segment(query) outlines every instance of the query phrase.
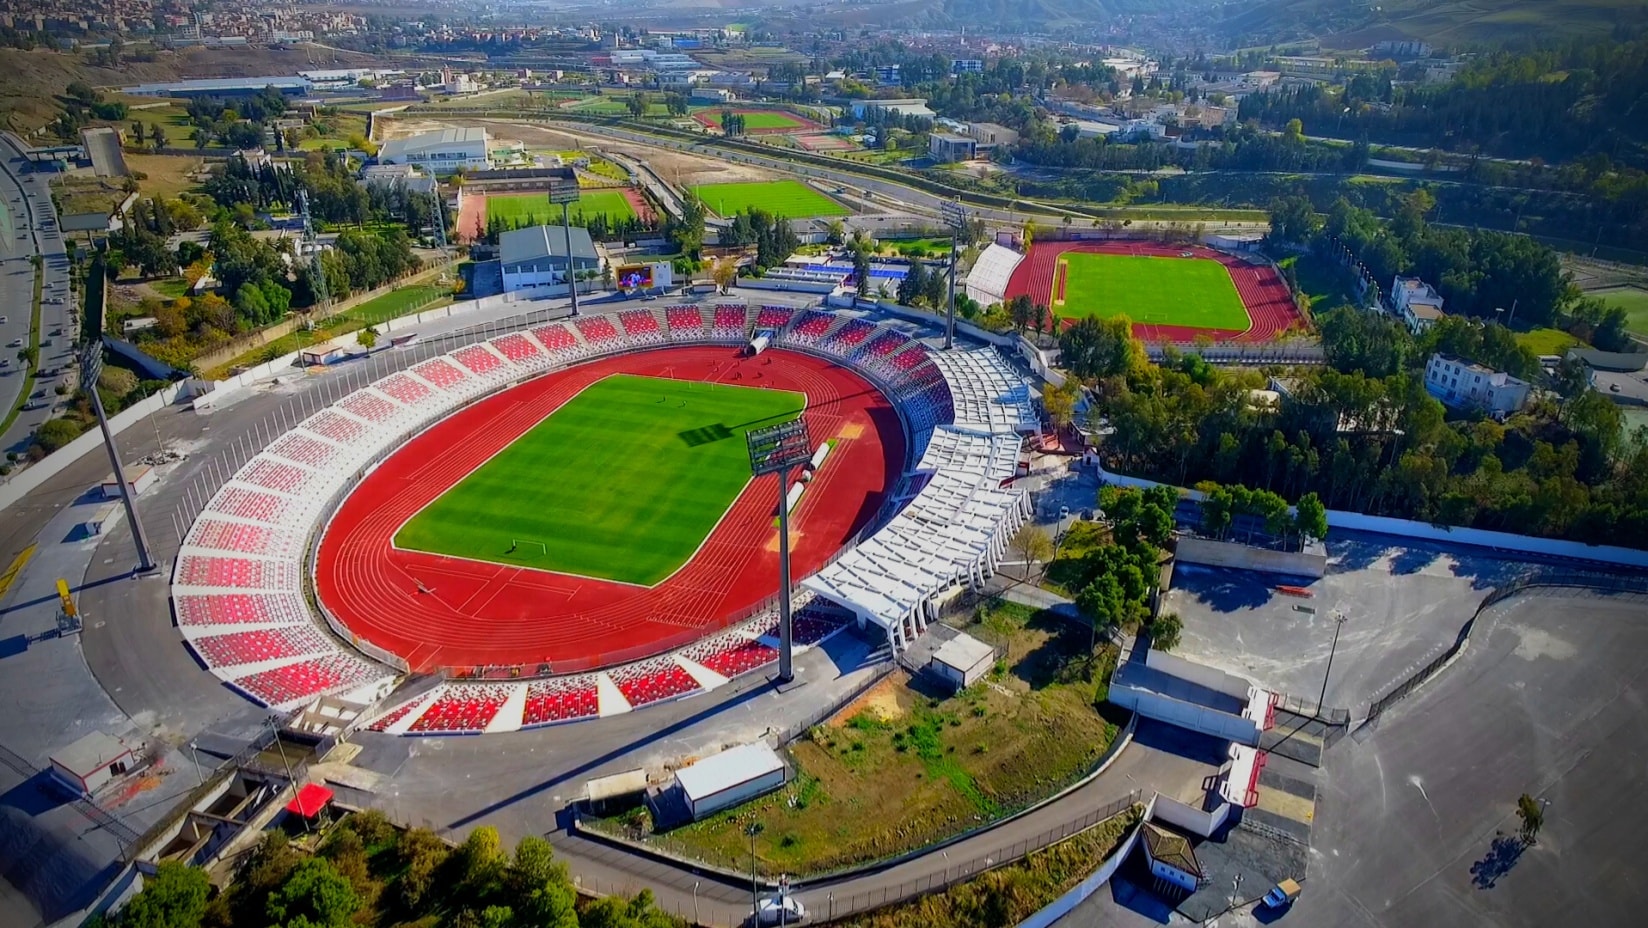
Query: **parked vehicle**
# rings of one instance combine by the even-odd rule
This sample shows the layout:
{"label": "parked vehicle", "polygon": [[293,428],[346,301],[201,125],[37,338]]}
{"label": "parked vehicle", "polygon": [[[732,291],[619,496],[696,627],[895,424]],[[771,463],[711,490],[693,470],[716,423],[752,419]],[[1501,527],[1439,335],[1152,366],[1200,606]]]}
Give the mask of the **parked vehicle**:
{"label": "parked vehicle", "polygon": [[1292,903],[1300,895],[1302,888],[1298,882],[1292,879],[1287,879],[1282,881],[1270,890],[1263,898],[1263,903],[1266,907],[1274,909],[1283,907]]}

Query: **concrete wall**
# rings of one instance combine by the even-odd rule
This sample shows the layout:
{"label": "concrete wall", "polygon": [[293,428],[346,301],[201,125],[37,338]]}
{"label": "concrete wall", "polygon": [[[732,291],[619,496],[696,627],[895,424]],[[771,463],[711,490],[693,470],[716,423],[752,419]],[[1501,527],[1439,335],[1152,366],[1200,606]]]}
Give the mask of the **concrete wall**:
{"label": "concrete wall", "polygon": [[1169,797],[1158,795],[1154,804],[1152,819],[1165,822],[1185,831],[1207,838],[1225,824],[1234,805],[1223,801],[1211,812],[1201,810]]}
{"label": "concrete wall", "polygon": [[[0,511],[16,502],[54,476],[89,451],[98,450],[102,442],[100,429],[92,428],[52,454],[19,472],[0,487]],[[116,434],[172,403],[186,388],[185,384],[174,384],[124,410],[110,418],[110,428]]]}
{"label": "concrete wall", "polygon": [[1225,694],[1245,703],[1251,701],[1253,686],[1251,682],[1242,677],[1160,651],[1152,649],[1145,655],[1145,665],[1150,668]]}
{"label": "concrete wall", "polygon": [[1325,550],[1300,552],[1276,551],[1234,543],[1193,537],[1183,537],[1178,542],[1175,554],[1176,561],[1209,566],[1233,568],[1316,579],[1324,577],[1328,566]]}
{"label": "concrete wall", "polygon": [[[1056,900],[1018,924],[1017,928],[1049,928],[1104,886],[1123,862],[1127,859],[1141,839],[1142,825],[1136,825],[1131,833],[1115,850],[1094,873]],[[1156,800],[1154,798],[1141,817],[1141,823],[1151,819]]]}
{"label": "concrete wall", "polygon": [[1111,702],[1144,716],[1228,741],[1233,741],[1252,746],[1259,743],[1260,729],[1250,720],[1174,698],[1146,689],[1113,680],[1108,697]]}

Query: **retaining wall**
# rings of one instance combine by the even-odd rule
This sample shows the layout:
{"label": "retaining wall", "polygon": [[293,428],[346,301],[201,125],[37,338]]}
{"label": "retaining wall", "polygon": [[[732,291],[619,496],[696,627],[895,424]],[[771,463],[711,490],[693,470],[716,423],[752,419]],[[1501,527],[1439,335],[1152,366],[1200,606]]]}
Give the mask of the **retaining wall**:
{"label": "retaining wall", "polygon": [[1096,871],[1052,903],[1032,915],[1018,924],[1017,928],[1049,928],[1104,886],[1130,855],[1140,839],[1143,824],[1152,819],[1157,799],[1153,797],[1131,834],[1122,842]]}
{"label": "retaining wall", "polygon": [[1153,806],[1153,818],[1207,838],[1224,825],[1230,814],[1234,804],[1222,801],[1217,808],[1211,811],[1205,811],[1166,796],[1158,795]]}
{"label": "retaining wall", "polygon": [[1276,551],[1234,543],[1187,536],[1179,539],[1175,554],[1176,561],[1207,566],[1233,568],[1317,579],[1324,577],[1327,570],[1326,550],[1299,552]]}

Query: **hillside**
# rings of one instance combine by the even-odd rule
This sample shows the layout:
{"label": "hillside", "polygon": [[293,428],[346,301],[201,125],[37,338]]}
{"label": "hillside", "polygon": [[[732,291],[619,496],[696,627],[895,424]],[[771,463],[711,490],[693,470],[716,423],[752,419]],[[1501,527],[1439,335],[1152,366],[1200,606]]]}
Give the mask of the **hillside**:
{"label": "hillside", "polygon": [[1325,48],[1361,49],[1383,40],[1415,39],[1441,46],[1512,42],[1580,35],[1603,35],[1620,26],[1648,26],[1648,0],[1402,0],[1259,0],[1228,10],[1217,29],[1237,46],[1252,47],[1317,37]]}

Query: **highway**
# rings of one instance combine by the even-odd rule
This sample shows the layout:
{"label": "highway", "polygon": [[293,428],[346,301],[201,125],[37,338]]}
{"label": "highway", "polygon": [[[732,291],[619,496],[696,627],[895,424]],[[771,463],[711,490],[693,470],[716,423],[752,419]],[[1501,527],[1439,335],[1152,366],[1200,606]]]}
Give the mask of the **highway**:
{"label": "highway", "polygon": [[70,324],[76,298],[70,293],[70,276],[65,246],[50,196],[49,175],[35,172],[21,154],[26,147],[9,133],[0,134],[0,261],[0,402],[0,417],[14,408],[28,379],[16,353],[29,342],[35,272],[31,257],[42,255],[43,282],[39,364],[41,372],[52,371],[52,376],[37,376],[28,402],[39,407],[25,410],[0,438],[0,451],[23,451],[33,430],[50,417],[60,400],[53,388],[72,374],[75,333]]}

